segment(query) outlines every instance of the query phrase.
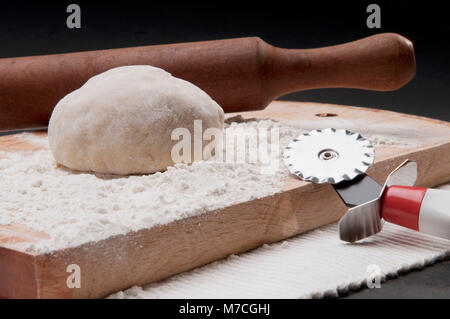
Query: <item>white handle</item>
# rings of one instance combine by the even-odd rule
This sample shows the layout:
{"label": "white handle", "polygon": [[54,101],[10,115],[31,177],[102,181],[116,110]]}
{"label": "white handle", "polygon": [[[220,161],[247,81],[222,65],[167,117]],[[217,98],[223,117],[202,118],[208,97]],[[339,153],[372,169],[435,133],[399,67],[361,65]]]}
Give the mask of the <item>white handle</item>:
{"label": "white handle", "polygon": [[448,239],[450,239],[450,193],[449,191],[433,189],[427,189],[421,204],[419,218],[419,231],[429,234]]}

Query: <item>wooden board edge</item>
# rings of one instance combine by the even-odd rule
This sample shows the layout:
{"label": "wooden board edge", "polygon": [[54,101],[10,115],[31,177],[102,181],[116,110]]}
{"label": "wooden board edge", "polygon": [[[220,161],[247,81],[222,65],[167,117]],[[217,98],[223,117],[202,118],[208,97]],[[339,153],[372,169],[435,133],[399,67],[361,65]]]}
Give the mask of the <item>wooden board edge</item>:
{"label": "wooden board edge", "polygon": [[29,254],[4,247],[0,247],[0,276],[1,280],[0,285],[0,298],[29,299],[39,298],[39,288],[36,264],[36,260],[34,254]]}
{"label": "wooden board edge", "polygon": [[[163,279],[171,276],[224,258],[232,254],[238,254],[255,248],[267,243],[272,243],[338,220],[346,210],[336,193],[326,204],[325,209],[318,213],[315,208],[317,200],[332,191],[331,186],[323,185],[319,187],[304,187],[228,207],[222,210],[199,215],[164,225],[142,230],[124,235],[115,236],[94,244],[90,243],[76,247],[41,255],[36,257],[40,287],[40,298],[99,298],[134,285],[141,285]],[[69,264],[78,264],[81,270],[81,289],[67,289],[66,284],[67,274],[66,269]]]}

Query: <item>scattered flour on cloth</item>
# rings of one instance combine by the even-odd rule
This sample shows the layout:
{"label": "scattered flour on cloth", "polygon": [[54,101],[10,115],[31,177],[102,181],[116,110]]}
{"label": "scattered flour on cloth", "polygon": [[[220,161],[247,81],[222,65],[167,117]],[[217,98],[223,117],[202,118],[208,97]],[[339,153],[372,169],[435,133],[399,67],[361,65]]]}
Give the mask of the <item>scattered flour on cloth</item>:
{"label": "scattered flour on cloth", "polygon": [[[281,160],[282,150],[293,138],[306,131],[295,125],[268,120],[244,120],[239,118],[227,122],[225,134],[238,130],[249,133],[250,140],[258,129],[279,129],[280,142],[273,145],[268,133],[268,147],[278,147],[280,152],[270,153],[271,159],[280,163],[271,174],[261,174],[262,163],[229,163],[213,160],[200,162],[189,165],[180,164],[170,168],[166,172],[136,176],[117,176],[78,172],[57,165],[49,149],[47,139],[26,132],[16,136],[43,149],[36,151],[0,152],[0,225],[19,224],[32,229],[46,233],[51,238],[34,243],[27,243],[25,248],[31,251],[44,252],[80,245],[105,239],[111,236],[152,227],[242,202],[271,195],[280,191],[284,178],[288,173]],[[376,136],[373,140],[374,145],[381,145],[387,141]],[[248,152],[256,152],[249,147]]]}
{"label": "scattered flour on cloth", "polygon": [[[366,286],[368,278],[372,274],[379,277],[382,289],[385,280],[397,277],[400,274],[427,266],[450,257],[450,240],[443,239],[424,234],[385,222],[381,232],[354,244],[346,243],[339,240],[337,222],[294,237],[285,241],[263,246],[254,250],[238,255],[232,255],[227,258],[146,286],[137,286],[108,296],[114,299],[137,299],[172,298],[191,299],[228,298],[237,299],[306,298],[335,297]],[[447,187],[450,191],[450,183]]]}

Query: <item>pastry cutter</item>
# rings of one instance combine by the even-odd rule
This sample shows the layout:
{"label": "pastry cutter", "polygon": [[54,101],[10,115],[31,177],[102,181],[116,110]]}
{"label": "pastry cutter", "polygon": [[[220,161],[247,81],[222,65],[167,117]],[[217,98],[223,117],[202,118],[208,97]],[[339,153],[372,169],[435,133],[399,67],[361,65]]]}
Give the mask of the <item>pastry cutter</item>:
{"label": "pastry cutter", "polygon": [[417,163],[407,160],[390,173],[383,186],[366,174],[367,169],[372,166],[375,156],[374,147],[370,142],[358,133],[343,129],[328,128],[323,130],[316,130],[302,134],[291,142],[284,150],[284,161],[290,172],[303,180],[318,183],[331,183],[334,188],[349,209],[339,222],[339,233],[341,240],[349,242],[357,241],[382,231],[382,220],[418,231],[444,238],[450,239],[450,192],[441,190],[417,187],[413,187],[417,178]]}

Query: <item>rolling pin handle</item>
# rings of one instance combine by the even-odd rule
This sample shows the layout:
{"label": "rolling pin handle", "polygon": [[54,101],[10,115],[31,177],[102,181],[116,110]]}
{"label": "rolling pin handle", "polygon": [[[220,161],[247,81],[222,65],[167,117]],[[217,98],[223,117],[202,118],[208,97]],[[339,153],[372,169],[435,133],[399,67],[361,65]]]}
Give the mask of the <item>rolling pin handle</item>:
{"label": "rolling pin handle", "polygon": [[416,68],[413,43],[403,36],[393,33],[383,33],[340,45],[314,49],[299,50],[283,49],[272,47],[271,58],[268,64],[268,72],[271,83],[266,86],[272,90],[273,95],[278,96],[297,91],[310,89],[327,88],[352,88],[379,91],[390,91],[395,90],[405,85],[415,76]]}

